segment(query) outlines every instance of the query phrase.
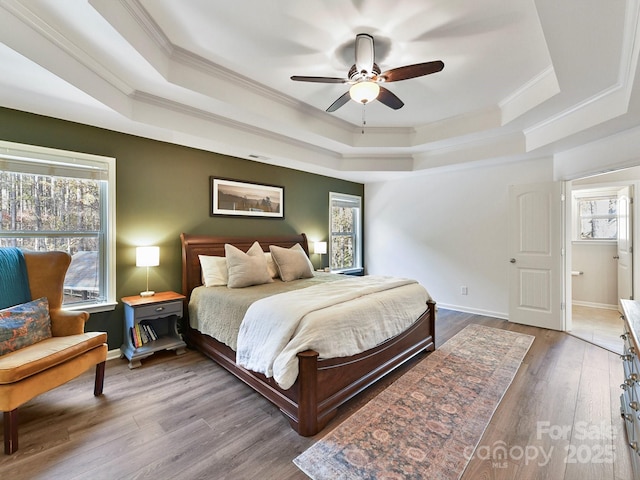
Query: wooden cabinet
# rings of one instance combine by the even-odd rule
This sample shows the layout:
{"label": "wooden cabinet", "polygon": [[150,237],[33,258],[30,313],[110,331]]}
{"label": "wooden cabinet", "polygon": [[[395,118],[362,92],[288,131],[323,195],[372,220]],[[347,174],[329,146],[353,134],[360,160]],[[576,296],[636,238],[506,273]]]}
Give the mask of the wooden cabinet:
{"label": "wooden cabinet", "polygon": [[[149,297],[133,296],[122,298],[125,310],[124,333],[124,342],[121,348],[121,354],[129,360],[129,368],[135,368],[141,366],[141,360],[160,350],[175,350],[178,355],[185,352],[186,345],[178,332],[177,325],[178,319],[182,318],[185,296],[174,292],[161,292]],[[145,330],[145,325],[149,326],[154,335],[147,333],[142,335],[147,341],[138,346],[134,341],[135,329]]]}
{"label": "wooden cabinet", "polygon": [[621,387],[623,391],[620,397],[621,407],[621,414],[624,422],[627,441],[632,450],[631,459],[635,478],[640,478],[640,363],[638,355],[640,354],[640,302],[631,300],[620,300],[623,308],[624,331],[623,335],[624,347],[622,358],[625,379]]}

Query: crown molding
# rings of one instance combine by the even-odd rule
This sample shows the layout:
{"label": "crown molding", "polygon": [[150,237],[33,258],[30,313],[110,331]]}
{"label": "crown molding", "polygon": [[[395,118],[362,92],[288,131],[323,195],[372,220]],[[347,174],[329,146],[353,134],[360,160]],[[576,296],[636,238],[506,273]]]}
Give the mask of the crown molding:
{"label": "crown molding", "polygon": [[[231,129],[239,133],[271,139],[283,144],[303,148],[316,154],[334,160],[342,157],[334,151],[264,129],[260,127],[241,122],[194,107],[190,106],[148,93],[138,91],[131,97],[134,103],[141,107],[148,106],[165,112],[172,112],[175,116],[175,121],[168,125],[157,125],[162,127],[185,131],[187,133],[193,132],[194,123],[185,124],[185,118],[206,122],[205,129],[211,132],[211,125]],[[143,110],[135,109],[137,113],[133,120],[143,120],[148,124],[155,118],[159,118],[156,114],[148,115]],[[253,155],[263,155],[255,153],[257,149],[248,147],[247,150],[253,152]],[[198,130],[202,130],[202,124]]]}
{"label": "crown molding", "polygon": [[527,141],[527,151],[531,151],[612,119],[628,112],[629,102],[635,79],[638,59],[640,52],[640,2],[636,0],[628,0],[626,4],[625,24],[622,44],[620,66],[617,83],[558,113],[524,130]]}
{"label": "crown molding", "polygon": [[[89,54],[53,28],[49,24],[23,3],[11,0],[3,0],[0,7],[20,21],[22,25],[29,29],[30,33],[36,33],[38,37],[67,56],[92,76],[96,76],[123,95],[128,95],[134,91],[133,87],[115,75],[106,67]],[[86,84],[78,85],[77,78],[73,78],[69,69],[63,67],[56,62],[59,56],[49,56],[41,52],[39,56],[21,52],[21,46],[11,40],[11,36],[17,33],[13,30],[9,30],[2,37],[5,42],[18,52],[31,59],[35,56],[40,59],[40,65],[46,65],[46,68],[70,83],[85,91],[89,89]],[[31,36],[29,43],[37,50],[45,48],[42,44],[35,46]]]}
{"label": "crown molding", "polygon": [[89,0],[89,3],[100,13],[103,5],[107,6],[112,5],[117,2],[127,12],[129,17],[135,21],[146,35],[167,57],[173,54],[175,47],[164,33],[157,23],[148,13],[139,0]]}
{"label": "crown molding", "polygon": [[504,125],[512,121],[560,92],[559,84],[553,66],[551,65],[500,102],[498,106],[502,114],[502,119],[501,124]]}

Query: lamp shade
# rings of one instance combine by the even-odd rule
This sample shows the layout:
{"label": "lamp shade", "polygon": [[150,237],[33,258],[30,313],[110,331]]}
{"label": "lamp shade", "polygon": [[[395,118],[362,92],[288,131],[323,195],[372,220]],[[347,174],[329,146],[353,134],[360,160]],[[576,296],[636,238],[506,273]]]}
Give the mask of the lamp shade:
{"label": "lamp shade", "polygon": [[326,254],[327,252],[327,242],[314,242],[314,253],[317,254]]}
{"label": "lamp shade", "polygon": [[147,246],[145,247],[136,247],[136,266],[141,267],[150,267],[159,265],[159,246]]}
{"label": "lamp shade", "polygon": [[377,83],[370,81],[361,81],[351,86],[349,91],[351,99],[357,102],[365,104],[377,98],[380,91],[380,87]]}

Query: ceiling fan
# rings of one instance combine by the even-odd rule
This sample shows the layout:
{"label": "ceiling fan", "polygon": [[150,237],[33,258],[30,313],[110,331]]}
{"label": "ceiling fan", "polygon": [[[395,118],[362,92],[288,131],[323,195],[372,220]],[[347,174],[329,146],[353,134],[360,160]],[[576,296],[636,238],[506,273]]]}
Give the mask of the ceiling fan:
{"label": "ceiling fan", "polygon": [[298,81],[322,83],[338,83],[351,85],[350,89],[327,108],[326,112],[333,112],[347,103],[351,99],[364,105],[376,99],[392,109],[400,109],[404,104],[396,95],[380,84],[385,83],[399,81],[427,75],[439,72],[444,68],[444,63],[440,60],[403,66],[382,72],[375,62],[374,40],[371,35],[361,33],[356,36],[355,47],[355,63],[348,72],[348,78],[305,76],[291,76],[291,80]]}

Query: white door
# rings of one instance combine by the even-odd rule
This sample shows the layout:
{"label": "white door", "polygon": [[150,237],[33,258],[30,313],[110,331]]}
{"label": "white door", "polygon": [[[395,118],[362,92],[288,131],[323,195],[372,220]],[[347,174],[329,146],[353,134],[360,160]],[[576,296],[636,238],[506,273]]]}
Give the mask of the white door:
{"label": "white door", "polygon": [[509,214],[509,320],[517,323],[558,330],[564,330],[564,272],[562,260],[563,228],[562,222],[563,207],[562,182],[550,182],[548,183],[510,186],[509,195],[510,209]]}
{"label": "white door", "polygon": [[[617,248],[618,294],[618,298],[633,299],[632,238],[632,215],[631,211],[632,205],[632,186],[628,186],[621,188],[618,192],[618,216],[617,220],[618,228]],[[618,309],[622,311],[619,304]]]}

